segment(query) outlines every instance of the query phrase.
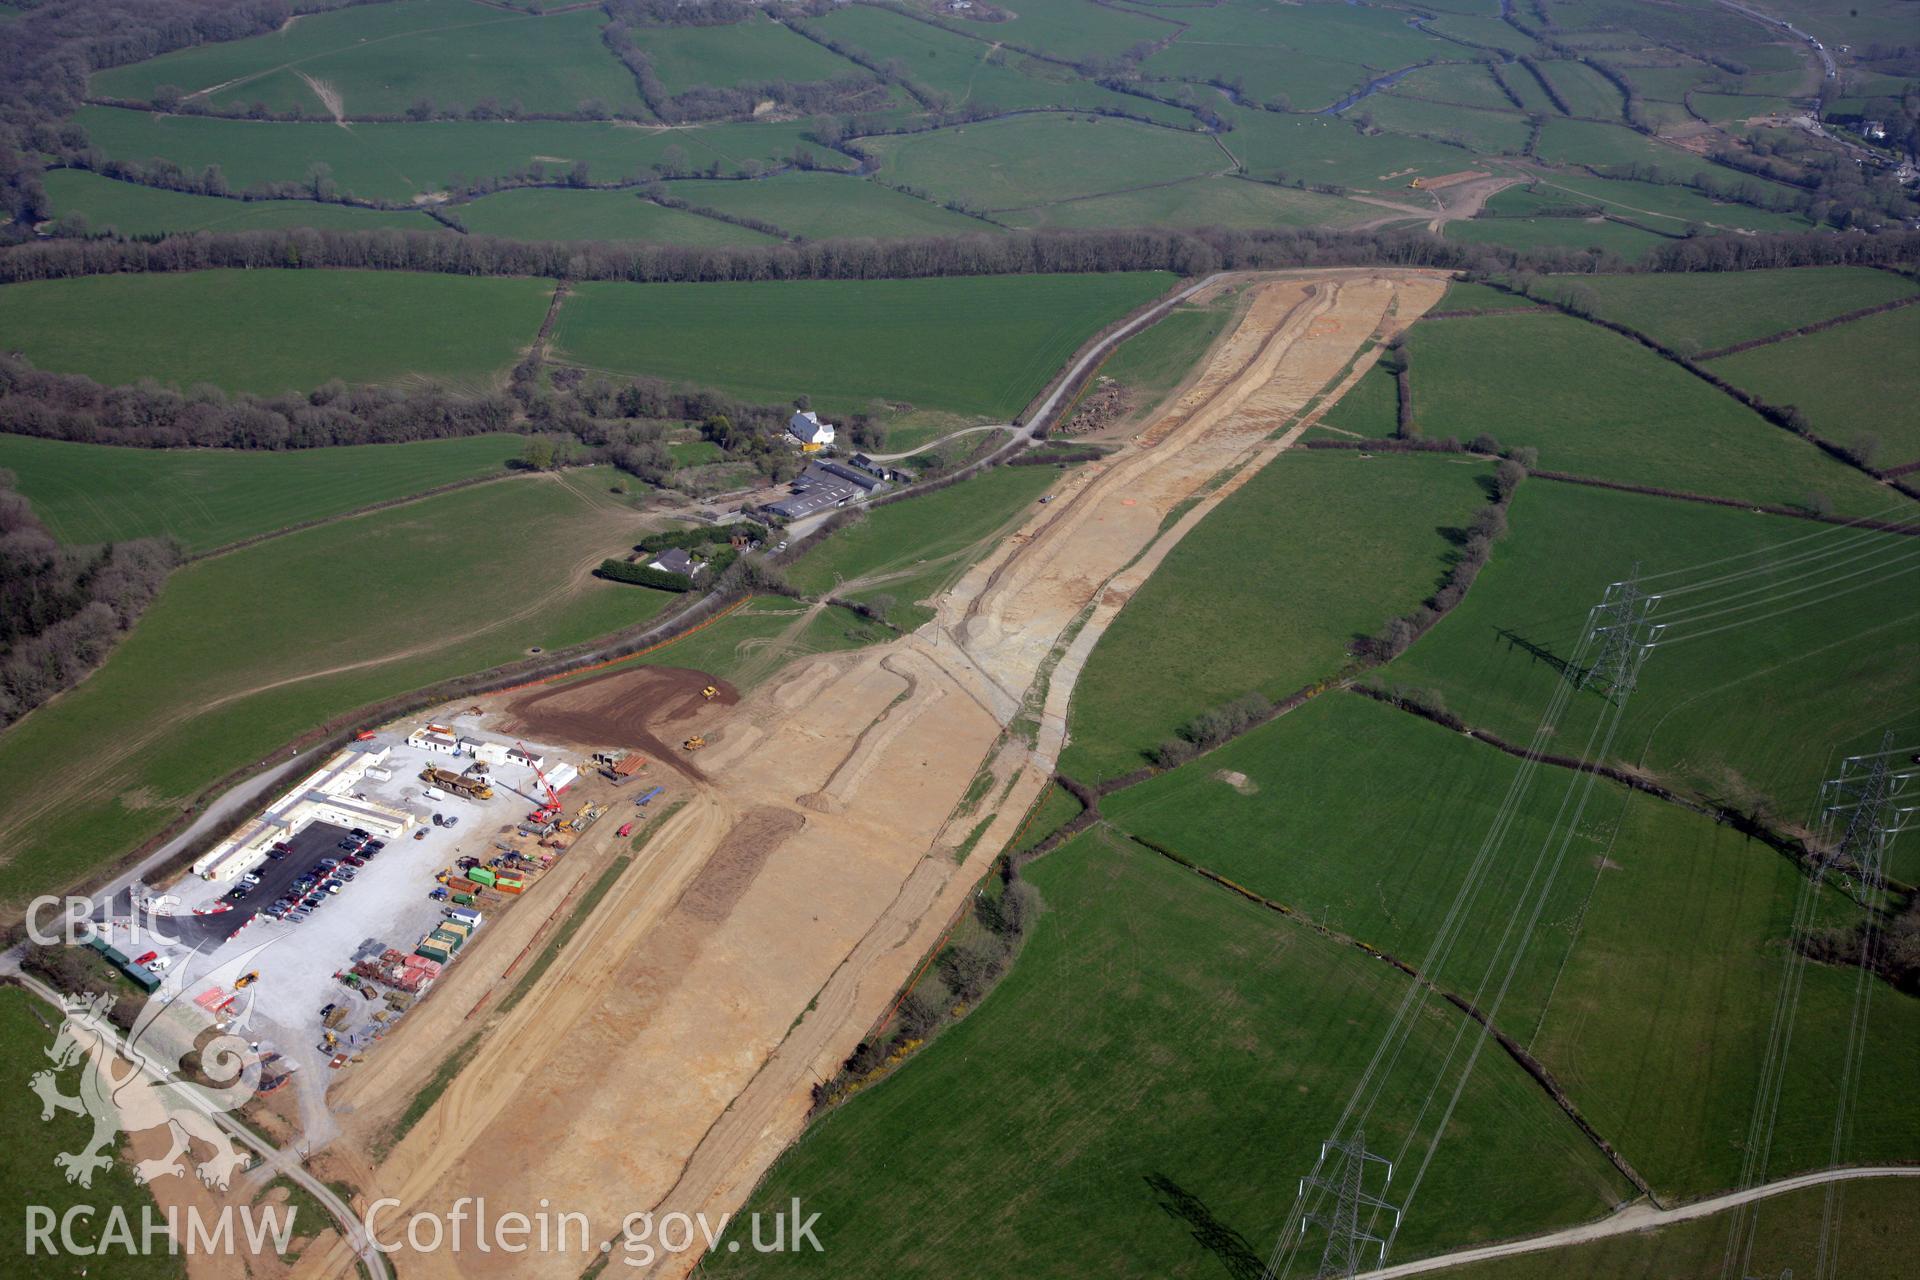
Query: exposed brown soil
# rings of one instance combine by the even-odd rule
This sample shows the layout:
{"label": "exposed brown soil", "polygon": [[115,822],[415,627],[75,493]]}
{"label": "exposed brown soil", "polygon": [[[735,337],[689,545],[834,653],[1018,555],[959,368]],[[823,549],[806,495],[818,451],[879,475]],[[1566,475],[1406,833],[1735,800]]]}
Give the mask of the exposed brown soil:
{"label": "exposed brown soil", "polygon": [[[600,748],[623,748],[641,751],[695,781],[705,781],[705,775],[679,744],[701,728],[704,715],[740,702],[736,688],[701,671],[670,667],[638,666],[530,691],[507,704],[508,730],[541,740],[567,742]],[[720,690],[712,700],[703,699],[701,692],[710,683]]]}

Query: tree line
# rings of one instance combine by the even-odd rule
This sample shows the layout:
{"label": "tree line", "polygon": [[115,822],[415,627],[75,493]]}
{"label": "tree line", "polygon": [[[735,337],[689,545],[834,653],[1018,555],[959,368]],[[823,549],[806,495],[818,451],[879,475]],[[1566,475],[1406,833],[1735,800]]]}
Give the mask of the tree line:
{"label": "tree line", "polygon": [[25,496],[16,491],[14,474],[0,469],[0,729],[73,684],[102,662],[121,634],[131,627],[160,589],[179,555],[170,543],[147,539],[88,547],[62,547],[33,512]]}

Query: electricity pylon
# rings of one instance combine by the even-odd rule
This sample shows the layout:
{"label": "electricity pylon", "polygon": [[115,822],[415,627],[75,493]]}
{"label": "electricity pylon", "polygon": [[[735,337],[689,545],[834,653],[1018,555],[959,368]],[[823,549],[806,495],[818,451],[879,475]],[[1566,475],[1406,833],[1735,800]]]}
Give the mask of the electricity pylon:
{"label": "electricity pylon", "polygon": [[1303,1201],[1311,1188],[1328,1193],[1334,1198],[1330,1209],[1306,1211],[1301,1217],[1302,1233],[1308,1225],[1319,1225],[1329,1233],[1316,1276],[1347,1278],[1356,1275],[1362,1268],[1361,1254],[1366,1245],[1378,1246],[1380,1260],[1384,1260],[1386,1239],[1368,1231],[1361,1223],[1362,1209],[1392,1212],[1397,1231],[1401,1210],[1365,1190],[1365,1167],[1371,1162],[1387,1166],[1382,1191],[1391,1183],[1393,1164],[1388,1158],[1366,1151],[1364,1131],[1356,1131],[1348,1140],[1331,1139],[1323,1143],[1316,1170],[1326,1168],[1329,1154],[1339,1157],[1329,1175],[1314,1173],[1301,1179],[1299,1193]]}
{"label": "electricity pylon", "polygon": [[1603,646],[1600,655],[1581,680],[1581,688],[1597,688],[1606,696],[1633,692],[1641,663],[1665,627],[1651,623],[1649,616],[1662,597],[1643,593],[1638,586],[1639,568],[1637,562],[1628,578],[1608,585],[1602,600],[1589,614],[1589,636]]}
{"label": "electricity pylon", "polygon": [[1857,874],[1866,892],[1878,887],[1888,845],[1920,810],[1920,803],[1903,803],[1903,795],[1920,770],[1914,766],[1915,752],[1893,749],[1893,732],[1885,733],[1879,752],[1844,759],[1840,773],[1823,784],[1821,792],[1821,821],[1833,841],[1830,853],[1814,856],[1815,871],[1834,865],[1844,874]]}

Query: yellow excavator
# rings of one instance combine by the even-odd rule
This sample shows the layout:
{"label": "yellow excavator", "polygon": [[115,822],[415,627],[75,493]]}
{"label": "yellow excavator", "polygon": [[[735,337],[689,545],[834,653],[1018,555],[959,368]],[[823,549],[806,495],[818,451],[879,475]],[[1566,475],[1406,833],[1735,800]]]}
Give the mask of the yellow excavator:
{"label": "yellow excavator", "polygon": [[719,691],[716,685],[710,684],[700,692],[703,699],[710,700],[717,696]]}
{"label": "yellow excavator", "polygon": [[687,738],[683,743],[683,749],[688,752],[695,752],[701,750],[706,744],[705,737],[698,735]]}

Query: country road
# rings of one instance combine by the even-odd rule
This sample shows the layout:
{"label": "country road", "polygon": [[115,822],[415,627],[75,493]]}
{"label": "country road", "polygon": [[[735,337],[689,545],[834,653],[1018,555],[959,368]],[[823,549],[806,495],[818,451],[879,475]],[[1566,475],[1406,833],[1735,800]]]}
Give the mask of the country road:
{"label": "country road", "polygon": [[1668,1209],[1658,1209],[1643,1203],[1632,1204],[1610,1217],[1575,1227],[1507,1243],[1472,1248],[1362,1273],[1355,1280],[1390,1280],[1439,1272],[1479,1262],[1580,1245],[1620,1235],[1633,1234],[1709,1216],[1750,1203],[1815,1186],[1862,1179],[1920,1177],[1920,1166],[1864,1166],[1835,1169],[1800,1175]]}

